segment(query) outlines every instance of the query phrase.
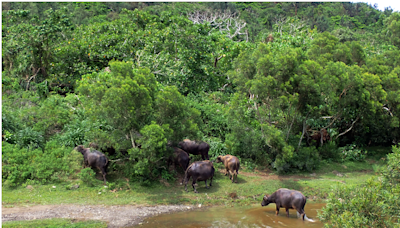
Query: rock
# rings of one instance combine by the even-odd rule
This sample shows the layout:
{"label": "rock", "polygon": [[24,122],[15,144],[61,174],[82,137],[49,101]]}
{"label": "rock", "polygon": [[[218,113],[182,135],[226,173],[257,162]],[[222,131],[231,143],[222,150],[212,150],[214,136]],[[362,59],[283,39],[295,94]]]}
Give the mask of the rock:
{"label": "rock", "polygon": [[34,189],[33,188],[33,186],[32,185],[28,185],[26,188],[30,190]]}
{"label": "rock", "polygon": [[311,176],[316,176],[316,173],[312,173],[312,174],[309,175]]}

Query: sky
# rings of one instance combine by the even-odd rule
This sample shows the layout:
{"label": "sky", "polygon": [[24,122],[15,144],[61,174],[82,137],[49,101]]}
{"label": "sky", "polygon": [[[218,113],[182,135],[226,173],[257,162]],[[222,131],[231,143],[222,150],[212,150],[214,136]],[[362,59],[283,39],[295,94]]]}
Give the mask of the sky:
{"label": "sky", "polygon": [[399,11],[400,13],[400,1],[398,0],[378,0],[380,1],[374,0],[376,1],[351,1],[354,2],[364,2],[369,4],[370,5],[374,6],[375,3],[379,4],[378,5],[378,9],[382,11],[384,11],[384,8],[390,6],[393,10],[394,11]]}

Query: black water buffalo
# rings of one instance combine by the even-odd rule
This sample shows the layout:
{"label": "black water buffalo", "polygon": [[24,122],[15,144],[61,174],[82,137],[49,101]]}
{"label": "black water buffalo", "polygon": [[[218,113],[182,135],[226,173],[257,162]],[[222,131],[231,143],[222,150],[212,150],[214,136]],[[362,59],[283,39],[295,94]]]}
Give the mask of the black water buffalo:
{"label": "black water buffalo", "polygon": [[306,199],[304,195],[300,192],[295,190],[290,190],[285,188],[281,188],[277,190],[277,191],[270,195],[265,195],[261,204],[261,206],[266,206],[270,203],[275,203],[276,205],[276,215],[280,214],[279,213],[279,209],[281,208],[285,208],[286,210],[287,215],[289,218],[289,209],[296,209],[301,216],[304,221],[305,214],[304,207],[306,203]]}
{"label": "black water buffalo", "polygon": [[[184,170],[184,172],[186,171],[189,165],[189,163],[191,159],[188,154],[183,150],[179,148],[175,147],[174,148],[174,152],[168,159],[168,167],[173,163],[175,167],[178,165]],[[183,184],[183,180],[182,178],[182,182]]]}
{"label": "black water buffalo", "polygon": [[230,155],[224,155],[226,156],[219,155],[221,156],[218,156],[216,161],[217,163],[222,162],[224,163],[226,170],[226,174],[224,175],[228,175],[229,172],[229,177],[232,181],[233,184],[234,180],[235,174],[236,176],[236,180],[235,182],[237,182],[237,179],[238,171],[240,167],[240,162],[238,158],[234,156]]}
{"label": "black water buffalo", "polygon": [[187,139],[186,139],[179,143],[180,148],[190,154],[196,155],[201,154],[203,160],[209,160],[209,157],[208,152],[210,148],[209,144],[208,144],[204,142],[197,142]]}
{"label": "black water buffalo", "polygon": [[187,191],[187,184],[191,176],[193,180],[192,185],[193,188],[195,193],[198,193],[195,187],[196,181],[205,181],[206,188],[208,189],[207,183],[207,179],[210,179],[210,183],[209,186],[212,186],[212,181],[214,174],[215,170],[212,162],[208,160],[203,160],[205,161],[198,161],[191,164],[187,169],[185,173],[185,191]]}
{"label": "black water buffalo", "polygon": [[80,145],[75,148],[75,149],[83,155],[84,159],[84,168],[89,167],[96,167],[101,171],[103,176],[104,184],[106,184],[106,172],[108,164],[108,158],[102,153],[96,150],[90,151],[90,148],[84,148],[84,145]]}

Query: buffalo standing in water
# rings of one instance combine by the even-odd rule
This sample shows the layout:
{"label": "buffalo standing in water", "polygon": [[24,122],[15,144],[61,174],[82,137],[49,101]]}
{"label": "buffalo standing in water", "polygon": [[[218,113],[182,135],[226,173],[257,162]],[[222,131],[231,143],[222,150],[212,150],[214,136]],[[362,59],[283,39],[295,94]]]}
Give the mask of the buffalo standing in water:
{"label": "buffalo standing in water", "polygon": [[289,218],[289,209],[296,209],[301,216],[304,221],[305,215],[304,207],[306,203],[306,199],[304,195],[300,192],[295,190],[291,190],[284,188],[282,188],[277,190],[277,191],[270,195],[265,195],[261,204],[261,206],[266,206],[270,203],[275,203],[276,205],[276,215],[280,214],[279,213],[279,209],[281,208],[285,208],[286,210],[287,215]]}
{"label": "buffalo standing in water", "polygon": [[225,166],[226,170],[226,172],[225,177],[229,172],[229,177],[232,181],[232,183],[234,182],[234,178],[236,175],[236,181],[235,181],[237,184],[237,179],[238,171],[240,167],[240,162],[238,158],[234,156],[230,155],[220,156],[222,155],[218,156],[216,162],[218,163],[223,162]]}
{"label": "buffalo standing in water", "polygon": [[84,168],[89,167],[96,167],[101,171],[103,176],[104,184],[106,184],[106,171],[108,164],[108,158],[102,153],[96,150],[90,152],[90,148],[84,148],[83,145],[78,145],[75,149],[83,155],[84,159]]}
{"label": "buffalo standing in water", "polygon": [[[168,168],[172,162],[173,163],[176,170],[176,166],[178,165],[185,171],[186,171],[189,165],[189,163],[191,159],[187,153],[181,149],[174,147],[174,152],[168,159]],[[183,183],[183,178],[182,180],[182,185]]]}
{"label": "buffalo standing in water", "polygon": [[207,183],[207,179],[210,179],[210,183],[209,186],[212,186],[212,181],[214,174],[215,170],[211,161],[206,160],[204,161],[198,161],[191,164],[187,169],[185,173],[185,191],[187,191],[187,184],[191,176],[193,180],[192,185],[193,188],[195,193],[199,193],[198,192],[195,187],[196,182],[197,180],[201,181],[205,181],[206,188],[208,189]]}
{"label": "buffalo standing in water", "polygon": [[192,141],[188,139],[186,139],[179,143],[180,148],[190,154],[196,155],[201,154],[203,160],[209,160],[209,157],[208,152],[210,148],[209,144],[208,144],[204,142],[198,142]]}

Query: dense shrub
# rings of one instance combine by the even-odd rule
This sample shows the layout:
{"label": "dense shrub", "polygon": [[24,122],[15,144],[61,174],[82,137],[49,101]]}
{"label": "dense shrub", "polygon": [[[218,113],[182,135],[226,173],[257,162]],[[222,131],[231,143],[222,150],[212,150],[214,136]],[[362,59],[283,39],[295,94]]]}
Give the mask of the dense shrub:
{"label": "dense shrub", "polygon": [[94,186],[95,180],[96,182],[95,176],[95,172],[91,169],[93,168],[87,167],[89,168],[82,169],[78,176],[80,178],[84,184],[90,187]]}
{"label": "dense shrub", "polygon": [[223,143],[221,139],[215,137],[211,137],[209,138],[204,138],[204,141],[208,143],[210,145],[209,156],[210,160],[214,160],[220,155],[224,155],[229,154],[229,153],[225,144],[226,143]]}
{"label": "dense shrub", "polygon": [[364,161],[367,155],[367,151],[359,148],[356,145],[352,144],[353,145],[348,145],[344,147],[339,148],[340,153],[340,157],[342,162],[347,161]]}
{"label": "dense shrub", "polygon": [[278,156],[273,164],[273,167],[280,173],[287,173],[299,171],[311,171],[317,168],[319,164],[320,160],[320,156],[316,148],[314,147],[301,147],[296,151],[294,152],[292,157],[288,157]]}
{"label": "dense shrub", "polygon": [[30,149],[34,149],[41,148],[43,149],[44,145],[44,141],[45,141],[42,133],[34,130],[30,127],[26,127],[25,129],[20,130],[17,134],[17,142],[19,146]]}
{"label": "dense shrub", "polygon": [[31,182],[43,184],[49,182],[58,182],[64,180],[69,177],[73,177],[79,169],[81,163],[82,157],[78,152],[74,151],[70,148],[62,146],[60,147],[59,143],[55,141],[51,141],[46,144],[44,151],[37,149],[33,149],[21,148],[17,145],[13,145],[3,141],[2,148],[2,179],[4,184],[11,186],[16,186],[26,182],[28,179]]}
{"label": "dense shrub", "polygon": [[392,153],[387,155],[387,165],[384,169],[383,167],[383,175],[386,179],[392,183],[396,183],[396,184],[400,183],[400,148],[397,146],[393,146],[392,151],[394,152]]}
{"label": "dense shrub", "polygon": [[326,223],[325,227],[398,227],[400,224],[400,208],[398,204],[400,200],[400,184],[398,184],[400,175],[399,162],[400,162],[399,149],[393,146],[393,153],[387,155],[388,161],[388,165],[381,176],[369,179],[365,185],[361,186],[343,186],[335,188],[334,191],[329,194],[327,204],[319,215],[320,219]]}
{"label": "dense shrub", "polygon": [[161,175],[163,170],[166,170],[166,161],[168,157],[172,154],[171,150],[167,149],[167,135],[172,133],[168,125],[159,126],[154,121],[149,125],[144,126],[140,132],[142,136],[138,141],[139,145],[141,145],[141,148],[136,147],[129,150],[128,151],[131,160],[136,162],[128,162],[123,166],[126,176],[133,177],[140,180],[144,184],[149,184],[151,180],[153,180],[157,178]]}

